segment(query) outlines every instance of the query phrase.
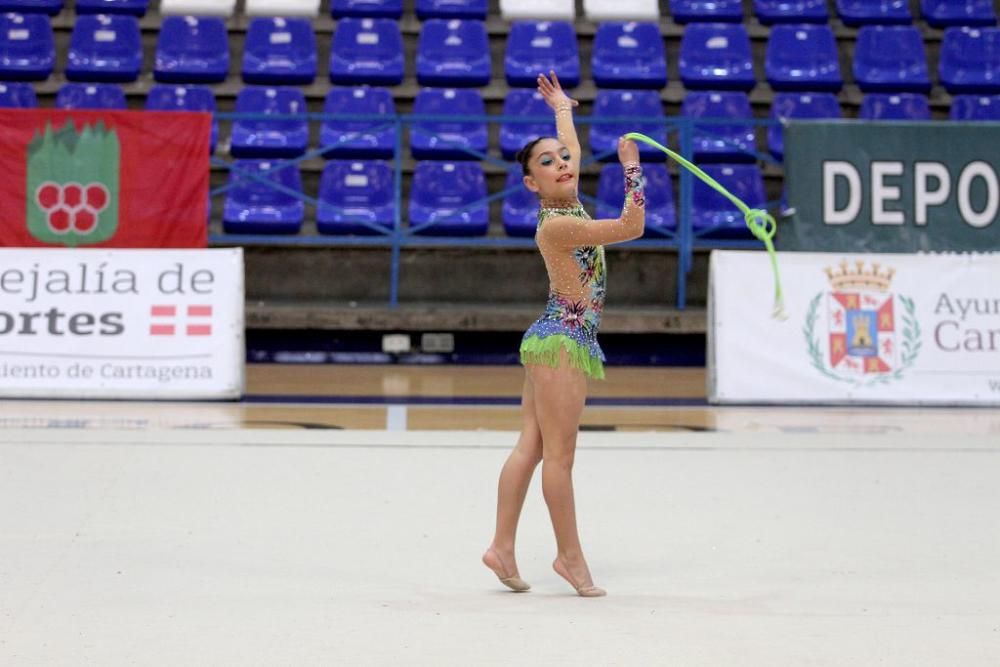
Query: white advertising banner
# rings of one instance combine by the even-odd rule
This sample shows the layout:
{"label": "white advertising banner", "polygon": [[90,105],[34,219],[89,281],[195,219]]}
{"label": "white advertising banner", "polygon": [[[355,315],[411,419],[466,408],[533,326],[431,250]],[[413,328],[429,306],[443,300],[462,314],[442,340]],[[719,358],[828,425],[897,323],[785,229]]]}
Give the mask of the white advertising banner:
{"label": "white advertising banner", "polygon": [[26,249],[0,248],[0,397],[36,397],[142,399],[215,399],[240,397],[244,387],[243,249],[179,250]]}
{"label": "white advertising banner", "polygon": [[787,320],[772,319],[773,280],[768,257],[762,252],[713,251],[710,264],[709,328],[709,400],[718,403],[816,403],[1000,405],[1000,255],[971,255],[778,253]]}

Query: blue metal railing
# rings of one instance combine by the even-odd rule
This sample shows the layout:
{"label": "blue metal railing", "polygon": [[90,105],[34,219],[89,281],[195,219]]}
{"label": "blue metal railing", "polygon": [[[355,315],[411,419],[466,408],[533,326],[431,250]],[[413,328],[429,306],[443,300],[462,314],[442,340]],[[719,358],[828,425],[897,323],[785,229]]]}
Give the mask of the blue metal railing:
{"label": "blue metal railing", "polygon": [[[432,223],[412,226],[403,224],[402,182],[403,178],[403,130],[419,123],[442,122],[452,123],[525,124],[552,123],[552,116],[470,116],[415,114],[384,115],[311,113],[288,115],[249,113],[216,113],[219,121],[305,121],[310,123],[330,121],[369,121],[373,126],[341,138],[340,143],[318,147],[294,158],[269,160],[275,165],[267,172],[238,171],[232,162],[213,156],[210,164],[254,181],[317,207],[323,205],[318,199],[283,185],[268,177],[272,172],[298,167],[302,162],[319,157],[360,135],[392,127],[394,131],[394,217],[392,230],[388,230],[363,220],[355,221],[372,229],[372,236],[211,234],[209,240],[212,245],[283,245],[287,246],[334,245],[390,248],[390,271],[389,308],[398,307],[401,250],[407,247],[534,247],[534,239],[509,237],[464,237],[420,236],[420,232]],[[680,168],[678,189],[679,199],[677,232],[663,232],[661,237],[637,239],[622,245],[627,247],[676,250],[678,254],[676,286],[676,308],[685,309],[687,276],[691,269],[694,250],[713,248],[762,248],[762,243],[752,238],[723,240],[707,238],[713,229],[694,231],[691,223],[694,177],[688,170]],[[657,119],[652,123],[625,117],[576,116],[578,132],[588,125],[623,125],[629,129],[659,124],[666,129],[669,143],[673,139],[679,153],[692,161],[695,130],[711,136],[713,126],[734,126],[770,127],[778,123],[771,119],[699,119],[679,118]],[[438,136],[438,142],[468,154],[474,159],[519,172],[520,165],[477,152]],[[519,185],[502,189],[450,212],[454,216],[503,198],[519,189]],[[755,161],[781,166],[771,155],[731,144],[733,150],[748,154]],[[617,151],[612,150],[583,158],[581,168],[600,162]],[[223,196],[235,186],[232,180],[210,192],[213,198]],[[598,199],[581,191],[580,200],[595,206]],[[766,203],[767,209],[777,209],[779,202]]]}

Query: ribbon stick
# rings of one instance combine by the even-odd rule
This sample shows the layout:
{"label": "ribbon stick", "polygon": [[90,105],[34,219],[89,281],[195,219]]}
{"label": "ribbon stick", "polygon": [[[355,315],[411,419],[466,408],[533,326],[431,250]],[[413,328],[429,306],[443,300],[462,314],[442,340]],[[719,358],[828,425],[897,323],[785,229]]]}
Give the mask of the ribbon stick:
{"label": "ribbon stick", "polygon": [[774,278],[774,304],[772,317],[781,320],[786,319],[777,256],[773,243],[773,239],[777,226],[775,219],[765,210],[751,208],[693,163],[644,134],[634,132],[625,134],[625,138],[643,142],[660,150],[729,200],[743,213],[745,222],[753,235],[765,245],[770,261]]}

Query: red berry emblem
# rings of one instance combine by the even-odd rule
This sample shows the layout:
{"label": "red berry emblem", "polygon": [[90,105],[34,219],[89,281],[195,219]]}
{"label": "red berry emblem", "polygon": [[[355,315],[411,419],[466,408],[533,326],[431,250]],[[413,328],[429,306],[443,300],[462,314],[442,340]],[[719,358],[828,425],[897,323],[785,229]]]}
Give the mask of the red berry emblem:
{"label": "red berry emblem", "polygon": [[88,206],[96,211],[101,211],[107,206],[109,197],[107,190],[102,184],[92,183],[86,187],[85,200]]}
{"label": "red berry emblem", "polygon": [[63,202],[71,209],[78,209],[83,203],[83,190],[79,184],[75,183],[70,183],[63,186]]}
{"label": "red berry emblem", "polygon": [[48,214],[48,222],[51,229],[56,232],[63,233],[69,230],[70,226],[70,212],[62,206]]}
{"label": "red berry emblem", "polygon": [[51,182],[47,182],[38,187],[36,194],[36,198],[40,207],[44,210],[48,211],[56,207],[60,202],[60,198],[62,190],[60,186]]}

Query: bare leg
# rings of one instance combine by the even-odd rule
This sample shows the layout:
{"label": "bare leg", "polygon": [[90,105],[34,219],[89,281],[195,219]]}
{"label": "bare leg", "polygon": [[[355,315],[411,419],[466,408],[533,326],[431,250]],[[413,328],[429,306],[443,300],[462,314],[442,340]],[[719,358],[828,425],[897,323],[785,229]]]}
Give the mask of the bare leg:
{"label": "bare leg", "polygon": [[583,594],[584,590],[593,589],[593,581],[583,554],[577,527],[572,475],[579,424],[586,397],[587,381],[582,372],[569,367],[563,350],[563,360],[559,368],[536,365],[529,366],[529,374],[534,385],[536,412],[543,442],[543,491],[556,538],[558,555],[554,568]]}
{"label": "bare leg", "polygon": [[541,433],[535,416],[534,393],[530,378],[526,377],[522,394],[522,430],[518,441],[503,467],[499,479],[495,537],[483,558],[485,564],[493,570],[502,579],[516,576],[518,572],[515,555],[515,540],[518,523],[527,491],[535,469],[542,458],[542,448]]}

